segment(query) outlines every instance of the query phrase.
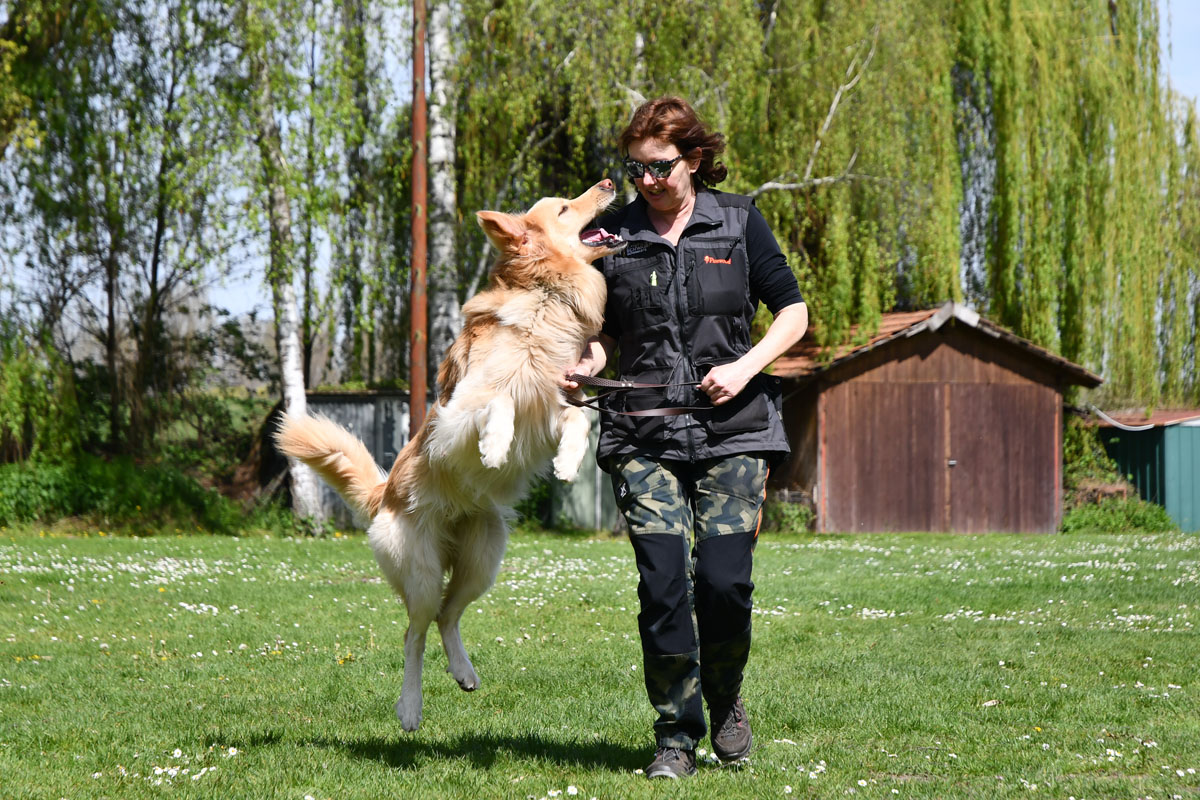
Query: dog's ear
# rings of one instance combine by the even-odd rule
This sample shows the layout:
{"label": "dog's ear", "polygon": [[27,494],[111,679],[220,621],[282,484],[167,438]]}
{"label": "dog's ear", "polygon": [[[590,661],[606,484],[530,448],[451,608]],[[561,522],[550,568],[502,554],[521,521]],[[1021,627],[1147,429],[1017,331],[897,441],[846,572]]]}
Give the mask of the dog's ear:
{"label": "dog's ear", "polygon": [[478,222],[493,245],[501,252],[517,252],[528,239],[528,232],[522,220],[514,215],[491,211],[478,211],[477,216]]}

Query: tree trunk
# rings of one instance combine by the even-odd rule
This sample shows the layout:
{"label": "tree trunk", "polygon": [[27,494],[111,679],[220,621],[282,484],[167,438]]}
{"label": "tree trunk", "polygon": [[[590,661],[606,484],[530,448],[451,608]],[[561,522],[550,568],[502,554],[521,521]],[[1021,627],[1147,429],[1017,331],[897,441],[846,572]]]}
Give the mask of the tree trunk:
{"label": "tree trunk", "polygon": [[119,452],[123,449],[121,423],[121,379],[118,371],[117,354],[117,331],[116,310],[119,268],[115,252],[110,252],[105,261],[105,286],[107,305],[107,315],[105,337],[105,360],[109,375],[110,406],[109,410],[110,446],[113,452]]}
{"label": "tree trunk", "polygon": [[364,332],[369,326],[363,325],[366,258],[366,208],[368,200],[368,167],[365,152],[365,139],[371,122],[366,71],[365,13],[362,0],[343,0],[343,64],[351,84],[356,112],[354,129],[348,132],[347,151],[347,175],[349,187],[345,217],[346,234],[341,253],[342,325],[343,381],[371,380],[373,376],[364,373]]}
{"label": "tree trunk", "polygon": [[462,320],[458,289],[459,274],[456,255],[457,206],[454,168],[456,93],[450,77],[454,62],[451,9],[448,0],[436,0],[431,9],[428,28],[431,90],[429,109],[429,257],[428,279],[431,304],[428,363],[433,375],[461,328]]}
{"label": "tree trunk", "polygon": [[[307,412],[298,305],[290,267],[292,248],[291,213],[285,182],[287,167],[282,150],[281,133],[275,117],[266,53],[258,51],[251,54],[252,99],[258,144],[262,161],[264,186],[266,191],[270,231],[270,245],[268,275],[274,302],[284,410],[289,417],[301,417]],[[317,478],[310,468],[295,459],[289,458],[293,510],[298,516],[322,520],[323,516],[319,501]]]}

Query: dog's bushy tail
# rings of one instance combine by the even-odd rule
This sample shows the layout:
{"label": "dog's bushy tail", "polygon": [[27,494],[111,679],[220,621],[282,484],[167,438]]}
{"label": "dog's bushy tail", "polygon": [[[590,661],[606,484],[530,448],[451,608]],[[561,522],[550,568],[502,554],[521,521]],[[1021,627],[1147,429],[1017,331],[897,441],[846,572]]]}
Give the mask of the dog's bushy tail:
{"label": "dog's bushy tail", "polygon": [[387,476],[376,463],[364,444],[355,436],[340,425],[326,417],[306,415],[298,418],[284,417],[274,437],[282,452],[305,463],[336,490],[349,504],[368,518],[374,517],[379,510]]}

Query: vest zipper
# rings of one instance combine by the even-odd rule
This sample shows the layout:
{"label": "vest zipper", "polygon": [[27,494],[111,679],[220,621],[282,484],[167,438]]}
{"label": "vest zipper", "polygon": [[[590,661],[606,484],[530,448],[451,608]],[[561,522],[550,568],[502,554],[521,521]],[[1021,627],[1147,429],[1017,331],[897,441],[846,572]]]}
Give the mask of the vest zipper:
{"label": "vest zipper", "polygon": [[[692,370],[691,350],[686,328],[687,320],[687,298],[681,261],[681,250],[680,245],[676,244],[673,249],[675,279],[677,294],[676,310],[677,314],[677,328],[680,341],[686,381],[696,377]],[[689,413],[679,419],[686,420],[684,430],[686,438],[689,461],[694,463],[696,459],[694,436],[694,416]],[[679,237],[683,241],[686,230]],[[690,401],[683,405],[691,405]]]}

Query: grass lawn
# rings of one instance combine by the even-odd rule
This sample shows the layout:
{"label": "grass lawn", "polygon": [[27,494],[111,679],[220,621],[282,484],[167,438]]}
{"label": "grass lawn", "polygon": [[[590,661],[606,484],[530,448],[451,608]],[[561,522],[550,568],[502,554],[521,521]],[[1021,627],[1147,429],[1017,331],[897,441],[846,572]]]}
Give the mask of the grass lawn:
{"label": "grass lawn", "polygon": [[392,710],[400,685],[405,614],[381,580],[363,536],[309,540],[57,535],[0,529],[0,797],[443,798],[622,798],[919,797],[1192,798],[1200,786],[1200,536],[831,536],[763,539],[756,554],[756,638],[744,692],[757,740],[749,763],[720,769],[703,758],[699,777],[675,784],[649,783],[639,773],[653,754],[636,627],[636,573],[627,541],[524,534],[514,536],[497,586],[466,614],[463,633],[484,687],[465,695],[447,674],[439,642],[426,657],[425,722],[416,734],[404,734]]}

